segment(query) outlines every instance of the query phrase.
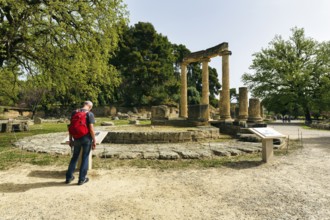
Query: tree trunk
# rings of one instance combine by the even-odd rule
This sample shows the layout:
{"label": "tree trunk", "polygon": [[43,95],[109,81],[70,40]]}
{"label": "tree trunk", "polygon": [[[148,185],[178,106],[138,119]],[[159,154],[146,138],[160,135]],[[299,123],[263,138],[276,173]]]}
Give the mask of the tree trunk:
{"label": "tree trunk", "polygon": [[312,119],[311,121],[311,116],[310,111],[308,107],[306,107],[305,110],[305,119],[307,123],[311,123]]}

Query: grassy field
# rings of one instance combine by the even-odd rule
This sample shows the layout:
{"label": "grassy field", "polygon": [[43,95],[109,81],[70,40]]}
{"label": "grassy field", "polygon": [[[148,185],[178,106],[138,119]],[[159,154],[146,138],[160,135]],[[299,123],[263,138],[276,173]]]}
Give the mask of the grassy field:
{"label": "grassy field", "polygon": [[[57,155],[43,154],[23,151],[13,146],[14,142],[21,138],[33,135],[67,131],[67,125],[63,123],[43,123],[45,124],[31,125],[28,132],[24,132],[0,133],[0,170],[8,169],[15,166],[26,163],[36,165],[41,165],[66,166],[69,162],[71,156],[65,155]],[[219,157],[210,159],[194,160],[177,160],[173,161],[159,160],[147,160],[139,159],[129,160],[109,159],[93,158],[93,168],[98,169],[108,169],[125,166],[130,167],[145,168],[168,169],[199,168],[220,167],[224,166],[236,168],[261,165],[261,153],[256,154],[250,154],[232,157]],[[275,151],[275,156],[284,155],[300,147],[297,142],[290,141],[289,149],[284,149]],[[123,125],[128,125],[128,120],[117,120],[119,121],[114,121],[116,126]],[[104,121],[109,121],[109,118],[96,118],[96,126],[98,126]],[[150,124],[150,121],[142,121],[141,124]]]}

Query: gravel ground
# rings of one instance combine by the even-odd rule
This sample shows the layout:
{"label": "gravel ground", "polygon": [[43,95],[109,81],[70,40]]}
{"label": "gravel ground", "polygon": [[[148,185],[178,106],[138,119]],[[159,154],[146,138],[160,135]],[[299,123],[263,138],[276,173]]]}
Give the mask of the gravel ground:
{"label": "gravel ground", "polygon": [[330,131],[305,130],[293,125],[278,125],[271,126],[293,139],[298,137],[298,130],[302,134],[304,147],[287,156],[275,157],[273,161],[267,164],[261,163],[238,162],[219,168],[167,170],[163,171],[153,169],[119,168],[108,170],[93,170],[89,172],[90,182],[78,187],[75,182],[66,186],[63,179],[66,167],[41,167],[29,165],[23,165],[0,173],[0,219],[149,219],[330,219]]}

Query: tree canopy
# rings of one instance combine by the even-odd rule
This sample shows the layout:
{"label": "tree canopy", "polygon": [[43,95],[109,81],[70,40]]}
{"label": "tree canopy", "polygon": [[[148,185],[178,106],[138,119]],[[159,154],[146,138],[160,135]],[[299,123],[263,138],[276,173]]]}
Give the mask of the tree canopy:
{"label": "tree canopy", "polygon": [[[129,106],[168,104],[175,105],[180,101],[180,64],[184,56],[191,52],[183,45],[172,44],[167,37],[157,32],[151,23],[140,22],[132,26],[128,26],[128,14],[122,0],[87,0],[83,1],[73,0],[58,1],[40,0],[0,0],[0,78],[0,105],[14,105],[18,103],[25,103],[34,110],[38,106],[42,106],[46,111],[52,106],[64,106],[71,107],[81,104],[82,100],[90,99],[96,104],[106,105],[112,103]],[[198,104],[202,88],[202,72],[199,63],[193,63],[189,65],[188,84],[191,103]],[[215,97],[218,93],[220,86],[216,69],[209,67],[210,103],[215,106],[219,103]]]}
{"label": "tree canopy", "polygon": [[[73,0],[59,1],[37,0],[0,0],[0,32],[1,36],[0,43],[0,56],[1,78],[3,73],[9,71],[19,77],[23,77],[27,80],[31,80],[38,76],[38,80],[33,80],[35,87],[47,85],[48,90],[46,92],[47,102],[58,102],[64,104],[79,102],[87,98],[97,100],[102,87],[106,88],[109,97],[112,93],[114,88],[120,81],[116,70],[107,63],[117,46],[122,29],[127,24],[127,12],[121,0],[89,0],[81,1]],[[6,76],[3,80],[9,80]]]}
{"label": "tree canopy", "polygon": [[114,59],[111,59],[111,63],[116,66],[120,73],[122,80],[120,87],[116,90],[118,101],[126,105],[138,105],[173,104],[175,101],[173,96],[179,93],[179,84],[174,73],[174,58],[172,45],[166,37],[156,32],[156,31],[151,23],[140,22],[132,26],[127,28],[124,33],[122,42],[120,44],[120,48]]}
{"label": "tree canopy", "polygon": [[253,55],[254,59],[250,68],[255,73],[245,73],[242,78],[245,83],[249,86],[253,95],[263,99],[263,103],[267,109],[276,113],[289,114],[293,114],[303,110],[307,121],[311,119],[311,113],[318,113],[322,110],[329,110],[329,104],[330,68],[330,42],[324,42],[320,43],[313,39],[305,36],[304,29],[296,28],[292,28],[292,35],[288,40],[284,40],[281,36],[277,36],[269,43],[269,47],[261,50]]}

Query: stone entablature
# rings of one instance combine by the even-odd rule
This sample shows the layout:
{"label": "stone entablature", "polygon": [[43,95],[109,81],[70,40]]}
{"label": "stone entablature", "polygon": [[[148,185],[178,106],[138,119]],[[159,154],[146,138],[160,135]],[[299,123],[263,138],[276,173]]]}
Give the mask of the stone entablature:
{"label": "stone entablature", "polygon": [[223,52],[228,50],[228,44],[227,42],[223,42],[223,43],[207,49],[191,53],[190,54],[185,56],[183,60],[183,63],[187,63],[198,62],[202,59],[205,58],[212,58],[221,55]]}

